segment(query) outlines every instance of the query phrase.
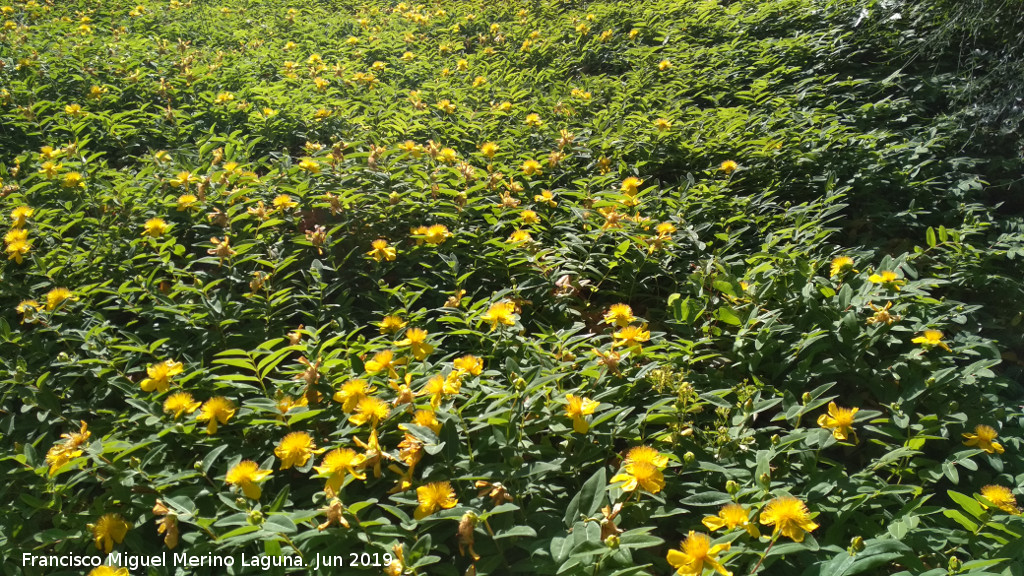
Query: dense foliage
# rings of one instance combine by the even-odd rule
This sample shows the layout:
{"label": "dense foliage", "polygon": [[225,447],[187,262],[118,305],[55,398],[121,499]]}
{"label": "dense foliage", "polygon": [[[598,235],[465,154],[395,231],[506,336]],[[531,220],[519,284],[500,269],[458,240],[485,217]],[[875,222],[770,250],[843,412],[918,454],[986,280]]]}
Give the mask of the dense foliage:
{"label": "dense foliage", "polygon": [[[352,573],[425,574],[887,574],[1021,574],[1024,525],[1016,499],[1024,485],[1022,291],[1021,151],[1010,87],[986,75],[989,61],[1016,70],[1004,31],[970,35],[972,82],[958,83],[948,8],[862,0],[613,1],[585,2],[182,0],[31,0],[0,7],[0,230],[0,446],[0,560],[3,574],[82,574],[82,569],[23,568],[21,554],[280,555],[312,564],[317,554],[368,553]],[[139,568],[133,574],[175,574],[175,568]],[[249,573],[238,565],[193,573]]]}

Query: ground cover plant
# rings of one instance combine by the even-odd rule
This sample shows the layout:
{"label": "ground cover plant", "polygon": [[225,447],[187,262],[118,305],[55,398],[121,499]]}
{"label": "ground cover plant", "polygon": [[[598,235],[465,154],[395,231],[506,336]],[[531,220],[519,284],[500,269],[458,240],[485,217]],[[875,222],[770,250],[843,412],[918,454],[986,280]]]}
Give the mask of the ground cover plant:
{"label": "ground cover plant", "polygon": [[[0,5],[0,422],[0,559],[3,574],[239,574],[265,571],[240,565],[245,556],[270,564],[267,574],[309,573],[319,556],[339,555],[346,567],[322,567],[319,573],[624,575],[629,574],[1023,574],[1022,338],[1021,112],[999,70],[1015,70],[1013,33],[963,23],[964,12],[944,5],[846,0],[511,2],[31,0]],[[165,552],[236,559],[232,567],[131,567],[126,559]],[[123,555],[100,568],[24,567],[24,556]]]}

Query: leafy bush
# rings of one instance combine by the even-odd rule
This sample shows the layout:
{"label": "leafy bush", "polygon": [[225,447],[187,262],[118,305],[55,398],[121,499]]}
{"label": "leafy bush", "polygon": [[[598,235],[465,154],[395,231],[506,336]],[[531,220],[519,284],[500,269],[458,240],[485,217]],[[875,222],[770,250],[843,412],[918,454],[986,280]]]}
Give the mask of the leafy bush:
{"label": "leafy bush", "polygon": [[[395,574],[631,574],[724,572],[826,574],[1019,574],[1024,525],[1014,497],[1023,483],[1019,283],[1024,230],[1009,198],[1020,157],[972,146],[953,87],[900,71],[899,55],[919,44],[883,6],[851,0],[436,3],[161,0],[138,5],[96,0],[29,2],[3,7],[0,84],[0,160],[5,258],[0,267],[0,427],[7,480],[0,488],[0,556],[5,574],[45,572],[22,564],[22,554],[181,554],[315,563],[318,555],[342,555],[348,570]],[[250,573],[238,560],[232,568],[199,568],[197,573]],[[138,572],[173,575],[174,567],[150,567]]]}

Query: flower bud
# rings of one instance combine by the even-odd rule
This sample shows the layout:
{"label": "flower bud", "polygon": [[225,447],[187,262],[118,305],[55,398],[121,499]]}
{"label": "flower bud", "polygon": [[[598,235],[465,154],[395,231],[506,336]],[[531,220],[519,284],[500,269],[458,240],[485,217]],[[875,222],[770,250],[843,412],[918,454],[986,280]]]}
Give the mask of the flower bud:
{"label": "flower bud", "polygon": [[740,485],[734,480],[729,480],[726,484],[726,490],[730,495],[734,495],[738,493],[740,489]]}
{"label": "flower bud", "polygon": [[617,549],[620,544],[620,540],[619,536],[615,535],[609,535],[604,541],[605,546],[612,549]]}
{"label": "flower bud", "polygon": [[853,555],[864,550],[865,546],[862,536],[856,536],[851,539],[851,543],[848,549],[850,555]]}
{"label": "flower bud", "polygon": [[780,436],[778,434],[774,434],[771,438],[770,440],[773,446],[779,444],[781,440]]}
{"label": "flower bud", "polygon": [[689,465],[693,463],[696,459],[695,454],[691,451],[689,451],[684,454],[683,459],[684,463]]}
{"label": "flower bud", "polygon": [[953,573],[959,572],[962,566],[961,561],[957,557],[953,556],[949,558],[948,567],[948,572]]}
{"label": "flower bud", "polygon": [[809,392],[804,392],[801,398],[803,404],[807,404],[812,400],[811,396]]}
{"label": "flower bud", "polygon": [[[262,524],[264,520],[264,516],[262,512],[257,510],[249,511],[248,518],[248,522],[253,525],[258,525]],[[244,499],[238,499],[244,502]]]}
{"label": "flower bud", "polygon": [[743,407],[744,411],[749,412],[753,411],[754,407],[754,403],[752,398],[748,398],[744,404]]}
{"label": "flower bud", "polygon": [[764,473],[759,476],[759,482],[765,487],[770,486],[771,480],[769,473]]}

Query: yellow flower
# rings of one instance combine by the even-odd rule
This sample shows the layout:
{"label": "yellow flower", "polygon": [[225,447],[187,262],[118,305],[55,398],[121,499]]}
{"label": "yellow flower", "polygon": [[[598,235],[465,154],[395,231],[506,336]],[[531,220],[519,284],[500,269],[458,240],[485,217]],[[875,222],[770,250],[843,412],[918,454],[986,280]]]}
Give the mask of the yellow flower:
{"label": "yellow flower", "polygon": [[488,158],[493,158],[498,150],[500,149],[498,145],[492,142],[486,142],[480,146],[480,150],[483,155]]}
{"label": "yellow flower", "polygon": [[22,323],[27,320],[31,322],[34,318],[35,314],[43,309],[42,305],[38,302],[34,300],[23,300],[16,307],[16,311],[23,316]]}
{"label": "yellow flower", "polygon": [[737,168],[738,170],[738,165],[735,161],[731,160],[727,160],[722,162],[719,169],[727,174],[732,174]]}
{"label": "yellow flower", "polygon": [[299,168],[304,171],[315,174],[320,172],[320,167],[319,163],[315,160],[311,158],[303,158],[298,165]]}
{"label": "yellow flower", "polygon": [[522,170],[527,176],[538,175],[542,175],[541,167],[540,163],[535,160],[526,160],[522,166]]}
{"label": "yellow flower", "polygon": [[626,461],[623,466],[623,472],[611,478],[610,483],[614,484],[623,483],[621,489],[628,492],[636,490],[638,486],[652,494],[660,492],[665,486],[664,476],[660,470],[652,463],[645,461]]}
{"label": "yellow flower", "polygon": [[491,330],[493,331],[499,324],[511,326],[515,324],[515,320],[513,316],[515,311],[515,306],[513,302],[503,301],[491,304],[487,312],[482,315],[481,319],[492,324]]}
{"label": "yellow flower", "polygon": [[899,287],[907,282],[906,281],[898,278],[896,272],[892,271],[880,271],[880,273],[873,274],[869,276],[868,280],[875,284],[882,284],[884,287],[898,291],[902,288]]}
{"label": "yellow flower", "polygon": [[444,395],[457,394],[461,388],[461,384],[458,373],[452,372],[447,379],[442,375],[438,374],[429,379],[421,394],[428,395],[431,397],[430,403],[432,408],[436,410],[439,407]]}
{"label": "yellow flower", "polygon": [[659,238],[663,239],[667,238],[673,234],[678,230],[675,225],[669,222],[665,222],[657,225],[655,229],[656,233]]}
{"label": "yellow flower", "polygon": [[51,160],[47,160],[42,163],[40,168],[39,173],[44,174],[47,178],[51,179],[57,176],[59,170],[64,167],[62,164],[55,162]]}
{"label": "yellow flower", "polygon": [[150,392],[154,391],[163,392],[168,389],[172,377],[183,372],[183,364],[170,360],[166,360],[162,362],[154,365],[148,365],[147,370],[148,378],[142,380],[140,384],[143,391]]}
{"label": "yellow flower", "polygon": [[48,472],[52,477],[58,470],[71,461],[83,454],[83,451],[79,449],[72,449],[61,443],[53,446],[47,453],[45,460],[50,466]]}
{"label": "yellow flower", "polygon": [[239,487],[247,498],[258,500],[262,492],[257,483],[267,478],[273,471],[261,469],[256,462],[249,460],[243,460],[231,468],[226,475],[226,483]]}
{"label": "yellow flower", "polygon": [[760,533],[756,525],[749,521],[749,511],[739,504],[731,503],[722,507],[717,516],[707,516],[701,521],[709,530],[713,531],[725,528],[731,530],[737,527],[741,527],[747,531],[752,538],[760,538]]}
{"label": "yellow flower", "polygon": [[854,262],[852,258],[847,256],[840,256],[835,258],[831,261],[830,272],[830,277],[835,277],[840,275],[847,271],[851,270],[857,272],[856,270],[853,270]]}
{"label": "yellow flower", "polygon": [[226,424],[231,417],[235,414],[236,410],[232,401],[223,396],[217,396],[209,399],[202,405],[200,414],[197,417],[197,421],[208,421],[207,434],[215,434],[219,424]]}
{"label": "yellow flower", "polygon": [[[428,428],[432,430],[436,434],[440,432],[441,424],[437,419],[434,410],[417,410],[413,415],[413,419],[412,424]],[[405,424],[400,424],[399,429],[404,430],[408,429]]]}
{"label": "yellow flower", "polygon": [[389,350],[385,350],[375,354],[371,360],[365,363],[365,368],[368,373],[373,374],[387,369],[392,377],[398,377],[394,367],[405,364],[406,360],[404,359],[395,360],[393,351]]}
{"label": "yellow flower", "polygon": [[523,210],[520,217],[524,225],[532,225],[541,222],[536,212],[532,210]]}
{"label": "yellow flower", "polygon": [[88,573],[87,576],[130,576],[130,574],[126,568],[116,568],[106,565],[102,565],[95,568]]}
{"label": "yellow flower", "polygon": [[170,226],[161,218],[151,218],[145,222],[144,229],[142,235],[143,237],[148,236],[155,238],[162,236]]}
{"label": "yellow flower", "polygon": [[980,424],[975,427],[974,434],[964,433],[961,435],[966,439],[964,443],[967,446],[976,446],[989,454],[996,453],[1002,454],[1005,450],[1002,445],[994,441],[998,435],[997,431],[993,428],[989,426]]}
{"label": "yellow flower", "polygon": [[410,346],[414,357],[418,360],[422,360],[434,350],[433,346],[425,342],[428,334],[425,330],[418,328],[410,328],[406,333],[406,337],[402,340],[396,342],[396,346]]}
{"label": "yellow flower", "polygon": [[604,315],[604,323],[609,324],[613,324],[619,327],[625,327],[635,319],[630,306],[625,304],[613,304]]}
{"label": "yellow flower", "polygon": [[389,246],[387,241],[383,239],[373,240],[372,245],[373,249],[366,254],[378,262],[383,260],[394,261],[396,258],[397,253],[395,248]]}
{"label": "yellow flower", "polygon": [[483,363],[482,359],[473,355],[468,355],[458,358],[453,361],[453,366],[456,371],[462,373],[467,373],[474,376],[478,376],[481,374],[483,367]]}
{"label": "yellow flower", "polygon": [[389,315],[384,317],[379,325],[380,331],[383,334],[391,334],[395,333],[407,325],[407,322],[403,321],[399,316]]}
{"label": "yellow flower", "polygon": [[660,61],[658,65],[659,72],[660,71],[664,71],[668,70],[672,68],[672,63],[667,59],[663,59],[665,60]]}
{"label": "yellow flower", "polygon": [[650,332],[643,327],[638,327],[630,325],[623,328],[619,331],[613,334],[616,346],[624,346],[628,348],[633,348],[642,349],[642,343],[647,342],[650,338]]}
{"label": "yellow flower", "polygon": [[78,172],[70,172],[65,175],[62,181],[61,186],[65,188],[85,187],[84,180],[84,176]]}
{"label": "yellow flower", "polygon": [[835,438],[839,440],[847,440],[851,435],[856,439],[856,433],[852,430],[855,415],[860,409],[856,407],[851,409],[847,408],[839,408],[834,402],[830,402],[828,406],[828,413],[820,415],[817,420],[817,424],[821,427],[831,429]]}
{"label": "yellow flower", "polygon": [[1016,499],[1009,488],[998,485],[986,485],[981,490],[981,496],[988,500],[998,508],[1012,515],[1020,515],[1021,512],[1017,505]]}
{"label": "yellow flower", "polygon": [[4,235],[4,241],[9,244],[27,241],[29,232],[27,230],[20,228],[13,228]]}
{"label": "yellow flower", "polygon": [[105,514],[99,518],[95,525],[91,524],[87,526],[92,532],[96,548],[108,555],[112,552],[114,544],[123,542],[126,535],[131,526],[123,517],[117,514]]}
{"label": "yellow flower", "polygon": [[438,153],[438,159],[443,163],[449,165],[454,164],[458,158],[457,153],[454,149],[446,147],[441,149]]}
{"label": "yellow flower", "polygon": [[937,330],[925,330],[922,336],[912,339],[912,343],[920,344],[926,348],[940,347],[951,353],[951,349],[946,343],[942,341],[943,333]]}
{"label": "yellow flower", "polygon": [[428,226],[423,233],[425,241],[432,245],[438,245],[442,243],[451,236],[451,234],[446,226],[438,224]]}
{"label": "yellow flower", "polygon": [[589,398],[577,396],[572,394],[566,394],[566,415],[572,419],[574,431],[581,434],[588,433],[590,425],[583,416],[593,414],[600,403]]}
{"label": "yellow flower", "polygon": [[343,412],[348,413],[352,413],[360,401],[377,388],[369,386],[365,380],[359,379],[350,379],[344,383],[339,391],[335,393],[333,397],[334,401],[341,403]]}
{"label": "yellow flower", "polygon": [[22,264],[26,255],[30,252],[31,244],[26,240],[16,240],[7,244],[6,249],[9,260],[15,260],[17,264]]}
{"label": "yellow flower", "polygon": [[191,414],[201,406],[200,402],[194,400],[190,393],[181,391],[168,396],[164,403],[163,409],[165,413],[174,413],[174,419],[177,419],[186,413]]}
{"label": "yellow flower", "polygon": [[666,467],[668,463],[668,457],[662,454],[655,449],[648,446],[640,446],[634,447],[627,451],[624,458],[624,463],[631,463],[644,462],[649,463],[660,469]]}
{"label": "yellow flower", "polygon": [[287,395],[280,398],[277,402],[277,407],[284,415],[293,408],[308,406],[309,399],[305,395],[301,396],[297,399]]}
{"label": "yellow flower", "polygon": [[819,526],[811,520],[809,512],[804,502],[792,496],[783,496],[771,500],[762,510],[760,516],[760,523],[767,526],[775,526],[773,535],[780,533],[796,542],[802,542],[806,532],[812,531]]}
{"label": "yellow flower", "polygon": [[524,123],[528,126],[534,127],[538,127],[542,125],[542,121],[539,115],[535,113],[531,113],[526,116]]}
{"label": "yellow flower", "polygon": [[676,568],[675,574],[682,576],[701,576],[706,567],[714,570],[724,576],[732,576],[732,572],[725,569],[716,558],[719,553],[730,550],[731,543],[720,544],[712,547],[710,537],[702,533],[690,531],[686,539],[681,542],[680,549],[670,549],[667,555],[667,560],[672,567]]}
{"label": "yellow flower", "polygon": [[176,188],[183,186],[187,187],[191,183],[199,182],[199,178],[188,171],[182,171],[177,174],[175,178],[170,179],[168,182],[171,186]]}
{"label": "yellow flower", "polygon": [[658,117],[653,123],[655,128],[660,132],[664,132],[670,130],[672,126],[672,122],[667,119]]}
{"label": "yellow flower", "polygon": [[10,215],[12,222],[12,227],[17,228],[24,227],[27,221],[34,213],[34,209],[26,205],[21,205],[12,210]]}
{"label": "yellow flower", "polygon": [[443,99],[436,104],[437,108],[448,114],[452,114],[456,109],[456,105],[447,99]]}
{"label": "yellow flower", "polygon": [[643,182],[641,179],[634,177],[629,177],[622,181],[621,188],[622,192],[630,196],[634,196],[638,193],[639,187]]}
{"label": "yellow flower", "polygon": [[518,243],[528,242],[532,242],[532,237],[528,230],[519,230],[515,230],[510,236],[508,241],[513,244]]}
{"label": "yellow flower", "polygon": [[376,428],[380,421],[387,417],[390,412],[390,407],[386,401],[370,396],[365,396],[358,401],[352,414],[349,418],[350,422],[356,425],[361,425],[369,423],[372,428]]}
{"label": "yellow flower", "polygon": [[292,199],[290,195],[284,194],[280,194],[273,199],[272,203],[275,209],[284,210],[290,209],[298,206],[298,202]]}
{"label": "yellow flower", "polygon": [[350,474],[357,479],[364,480],[366,475],[357,471],[355,467],[361,467],[366,457],[346,447],[345,449],[336,449],[326,454],[320,466],[314,468],[319,475],[328,477],[325,486],[325,491],[333,494],[337,494],[345,480],[345,475]]}
{"label": "yellow flower", "polygon": [[281,440],[275,449],[275,455],[282,460],[281,469],[287,469],[295,466],[300,467],[306,464],[315,451],[316,447],[313,439],[307,432],[297,431],[288,434]]}
{"label": "yellow flower", "polygon": [[185,194],[180,196],[177,200],[177,211],[184,211],[192,207],[198,200],[197,196],[190,194]]}
{"label": "yellow flower", "polygon": [[52,311],[62,304],[64,302],[68,300],[78,300],[68,288],[59,287],[51,290],[46,294],[46,304],[45,306],[47,311]]}
{"label": "yellow flower", "polygon": [[443,482],[434,482],[417,488],[417,499],[419,504],[414,513],[414,518],[419,521],[441,509],[449,509],[459,504],[454,491],[449,482],[445,481]]}

